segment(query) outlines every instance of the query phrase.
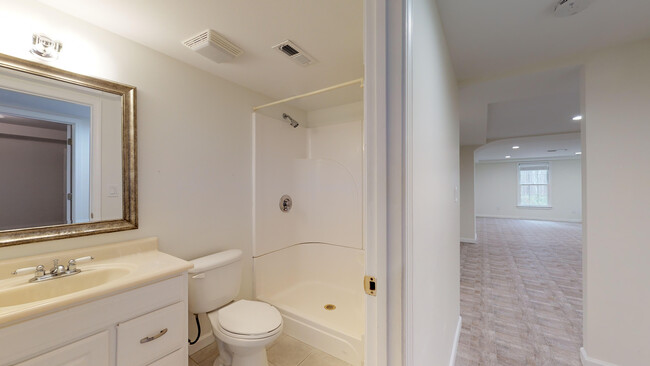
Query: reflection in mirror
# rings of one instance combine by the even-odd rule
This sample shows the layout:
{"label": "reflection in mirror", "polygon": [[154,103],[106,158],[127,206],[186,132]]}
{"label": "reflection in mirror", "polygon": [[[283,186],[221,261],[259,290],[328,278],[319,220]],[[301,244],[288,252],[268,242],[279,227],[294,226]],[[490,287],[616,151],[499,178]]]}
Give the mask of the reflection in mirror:
{"label": "reflection in mirror", "polygon": [[68,72],[40,64],[0,55],[0,173],[0,246],[136,228],[135,115],[135,88]]}

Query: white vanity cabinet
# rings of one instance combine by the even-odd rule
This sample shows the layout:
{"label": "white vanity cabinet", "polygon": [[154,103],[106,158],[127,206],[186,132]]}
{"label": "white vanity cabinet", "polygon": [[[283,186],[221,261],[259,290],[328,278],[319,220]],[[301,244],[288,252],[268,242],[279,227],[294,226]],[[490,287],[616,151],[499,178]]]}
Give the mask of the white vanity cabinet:
{"label": "white vanity cabinet", "polygon": [[67,307],[51,313],[0,328],[0,366],[149,366],[174,366],[187,365],[188,356],[187,335],[187,271],[180,275],[98,299]]}

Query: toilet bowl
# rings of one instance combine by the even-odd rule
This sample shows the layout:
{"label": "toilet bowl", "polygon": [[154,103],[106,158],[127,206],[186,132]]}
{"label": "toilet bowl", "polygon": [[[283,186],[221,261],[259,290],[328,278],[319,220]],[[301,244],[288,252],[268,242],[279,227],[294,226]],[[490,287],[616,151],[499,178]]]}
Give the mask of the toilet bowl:
{"label": "toilet bowl", "polygon": [[266,347],[281,335],[283,324],[281,315],[277,309],[266,303],[256,301],[240,300],[208,314],[214,334],[217,339],[220,352],[220,357],[215,361],[214,366],[253,366],[268,365],[266,353]]}
{"label": "toilet bowl", "polygon": [[268,366],[265,347],[281,335],[283,327],[283,321],[280,312],[274,307],[266,303],[257,301],[242,300],[231,302],[236,296],[239,291],[241,280],[241,258],[242,252],[238,250],[228,250],[192,260],[194,268],[189,270],[189,284],[188,291],[190,312],[195,314],[207,313],[214,334],[217,340],[220,356],[214,361],[214,366]]}

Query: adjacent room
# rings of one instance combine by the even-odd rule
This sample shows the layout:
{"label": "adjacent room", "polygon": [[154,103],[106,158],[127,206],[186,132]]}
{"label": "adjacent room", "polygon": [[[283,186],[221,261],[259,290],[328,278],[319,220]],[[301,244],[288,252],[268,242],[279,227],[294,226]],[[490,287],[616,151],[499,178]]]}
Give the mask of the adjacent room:
{"label": "adjacent room", "polygon": [[456,365],[555,365],[590,366],[647,364],[647,322],[640,305],[649,295],[642,283],[648,279],[648,272],[636,266],[638,256],[647,258],[648,252],[641,233],[649,211],[636,203],[633,181],[646,181],[646,161],[640,136],[648,137],[646,100],[650,83],[647,70],[649,27],[639,14],[650,11],[646,2],[624,1],[614,11],[603,1],[556,1],[519,3],[516,10],[511,2],[462,4],[443,0],[438,4],[459,86],[460,142],[460,247],[461,258],[460,307],[462,322]]}
{"label": "adjacent room", "polygon": [[[458,365],[483,364],[494,358],[501,364],[532,364],[580,365],[579,350],[582,344],[582,190],[581,147],[580,67],[571,67],[465,87],[461,92],[461,102],[466,110],[484,111],[485,115],[474,116],[486,122],[486,144],[460,146],[461,214],[461,313],[463,324],[459,346]],[[477,136],[466,136],[466,141]]]}

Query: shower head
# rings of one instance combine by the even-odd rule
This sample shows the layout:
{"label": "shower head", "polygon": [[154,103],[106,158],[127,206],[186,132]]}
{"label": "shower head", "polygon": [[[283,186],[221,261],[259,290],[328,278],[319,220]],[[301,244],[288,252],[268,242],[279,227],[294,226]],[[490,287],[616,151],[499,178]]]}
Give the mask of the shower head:
{"label": "shower head", "polygon": [[283,112],[282,118],[288,121],[289,121],[290,125],[295,128],[299,126],[299,123],[290,116],[288,114],[284,113]]}

